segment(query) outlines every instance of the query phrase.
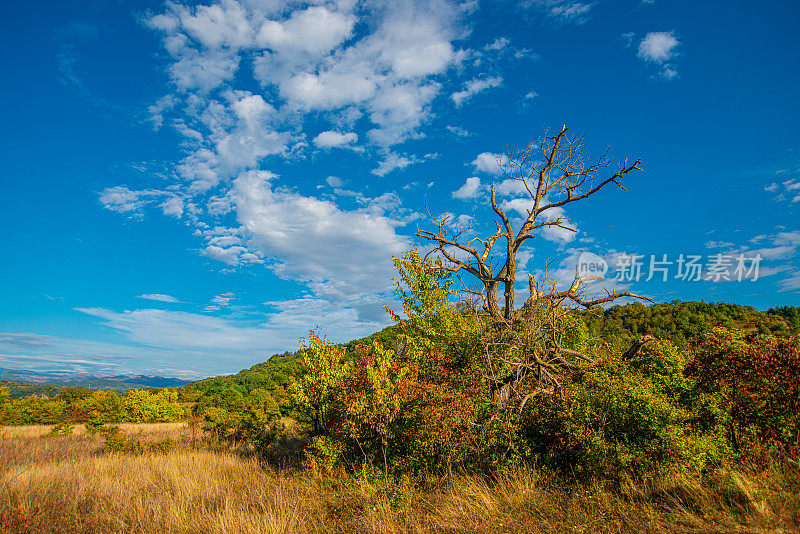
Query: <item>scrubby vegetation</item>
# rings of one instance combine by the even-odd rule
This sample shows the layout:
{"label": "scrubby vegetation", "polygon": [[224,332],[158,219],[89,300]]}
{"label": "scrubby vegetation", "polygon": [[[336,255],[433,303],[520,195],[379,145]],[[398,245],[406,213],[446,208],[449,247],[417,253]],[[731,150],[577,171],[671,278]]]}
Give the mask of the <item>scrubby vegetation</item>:
{"label": "scrubby vegetation", "polygon": [[[473,305],[455,300],[448,271],[412,252],[398,261],[397,290],[403,301],[403,315],[391,312],[396,324],[368,338],[341,345],[332,342],[313,329],[297,353],[285,353],[235,375],[204,380],[177,389],[141,390],[120,394],[65,387],[53,399],[15,398],[0,390],[0,418],[4,425],[51,424],[24,438],[8,434],[0,442],[6,495],[0,504],[0,531],[343,532],[564,532],[719,531],[799,528],[800,356],[796,307],[763,312],[735,305],[698,303],[639,304],[581,311],[550,302],[509,323],[498,323]],[[149,436],[126,429],[124,422],[150,422],[187,421],[179,434]],[[119,481],[137,480],[131,488]]]}

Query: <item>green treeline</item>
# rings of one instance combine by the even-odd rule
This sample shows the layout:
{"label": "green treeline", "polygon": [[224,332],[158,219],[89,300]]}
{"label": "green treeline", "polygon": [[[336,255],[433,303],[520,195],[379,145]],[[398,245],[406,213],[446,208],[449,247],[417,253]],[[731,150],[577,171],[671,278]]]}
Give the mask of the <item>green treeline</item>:
{"label": "green treeline", "polygon": [[33,397],[11,398],[5,388],[0,387],[0,425],[18,425],[72,423],[94,423],[99,424],[129,422],[143,423],[180,421],[186,417],[188,409],[181,403],[179,393],[175,390],[133,390],[124,395],[119,395],[115,392],[99,391],[81,387],[68,387],[61,389],[57,395],[50,399]]}

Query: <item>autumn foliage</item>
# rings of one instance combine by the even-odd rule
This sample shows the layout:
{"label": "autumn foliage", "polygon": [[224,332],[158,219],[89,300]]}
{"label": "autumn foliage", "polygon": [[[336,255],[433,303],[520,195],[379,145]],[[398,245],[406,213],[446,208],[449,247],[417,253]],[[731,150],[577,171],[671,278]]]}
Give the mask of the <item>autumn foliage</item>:
{"label": "autumn foliage", "polygon": [[727,417],[727,434],[736,453],[797,452],[800,442],[800,340],[796,337],[776,337],[772,335],[747,335],[743,332],[720,329],[710,334],[696,350],[696,356],[687,369],[688,374],[697,378],[699,390],[718,396]]}
{"label": "autumn foliage", "polygon": [[[591,318],[554,305],[509,327],[498,328],[468,304],[455,301],[448,272],[412,251],[396,261],[398,293],[403,300],[403,316],[389,310],[397,324],[390,339],[373,340],[348,351],[313,330],[301,350],[307,372],[292,388],[297,408],[311,424],[307,463],[318,470],[380,470],[384,475],[446,473],[457,471],[492,473],[532,465],[572,476],[620,477],[623,473],[702,472],[728,463],[756,448],[787,452],[798,444],[798,346],[796,338],[779,338],[772,335],[748,337],[736,329],[716,329],[695,346],[657,339],[630,357],[621,356],[618,347],[590,335]],[[550,389],[545,391],[535,373],[516,376],[514,390],[498,397],[503,376],[514,372],[514,355],[533,346],[542,353],[593,354],[592,362],[567,363]]]}

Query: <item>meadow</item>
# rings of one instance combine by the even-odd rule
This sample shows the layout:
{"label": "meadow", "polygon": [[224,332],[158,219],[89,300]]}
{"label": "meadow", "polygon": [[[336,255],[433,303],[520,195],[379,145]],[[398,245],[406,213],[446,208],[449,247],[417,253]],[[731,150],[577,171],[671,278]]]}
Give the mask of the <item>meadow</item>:
{"label": "meadow", "polygon": [[357,476],[308,470],[277,470],[264,464],[244,447],[218,443],[204,435],[198,439],[184,423],[122,424],[123,432],[145,441],[172,439],[176,445],[168,452],[133,454],[103,451],[103,439],[76,426],[72,435],[48,436],[49,426],[4,427],[0,439],[0,532],[40,532],[45,533],[112,532],[304,533],[547,532],[621,533],[626,532],[797,532],[800,527],[800,468],[796,462],[722,470],[701,478],[685,474],[638,480],[576,482],[539,474],[530,468],[484,477],[453,474],[423,483],[402,477],[391,478],[388,485],[381,476]]}

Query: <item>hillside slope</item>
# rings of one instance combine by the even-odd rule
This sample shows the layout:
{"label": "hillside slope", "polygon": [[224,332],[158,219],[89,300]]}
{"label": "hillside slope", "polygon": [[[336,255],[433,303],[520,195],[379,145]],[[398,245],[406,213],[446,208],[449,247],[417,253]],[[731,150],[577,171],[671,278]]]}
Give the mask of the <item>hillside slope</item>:
{"label": "hillside slope", "polygon": [[[592,336],[619,347],[628,346],[631,341],[645,334],[672,341],[679,345],[689,343],[714,327],[723,326],[783,334],[800,332],[800,308],[788,306],[763,312],[750,307],[724,303],[686,302],[675,301],[665,304],[645,305],[637,303],[578,312],[586,323]],[[280,397],[285,393],[285,387],[295,378],[303,373],[302,357],[299,351],[293,353],[287,351],[235,374],[205,379],[189,384],[182,389],[188,394],[210,397],[217,395],[230,388],[244,395],[257,388],[263,388]],[[396,335],[396,327],[390,326],[366,338],[351,341],[346,344],[347,353],[353,351],[357,345],[378,341],[390,346]]]}

